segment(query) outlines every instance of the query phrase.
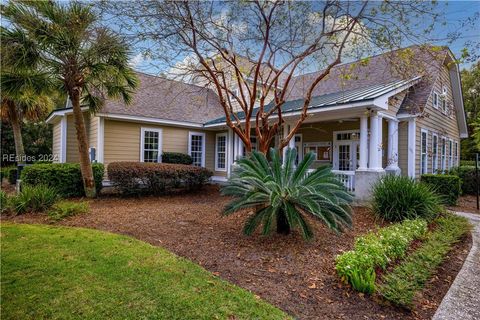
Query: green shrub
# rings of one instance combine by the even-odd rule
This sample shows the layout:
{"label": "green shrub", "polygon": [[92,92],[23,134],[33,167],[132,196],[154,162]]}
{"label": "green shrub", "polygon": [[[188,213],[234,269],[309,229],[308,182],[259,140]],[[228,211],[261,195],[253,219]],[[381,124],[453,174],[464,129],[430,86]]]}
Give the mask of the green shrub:
{"label": "green shrub", "polygon": [[431,187],[435,192],[441,196],[445,204],[450,205],[454,205],[456,204],[461,192],[461,181],[459,177],[455,175],[431,174],[425,174],[421,176],[421,182]]}
{"label": "green shrub", "polygon": [[401,221],[407,219],[423,218],[428,219],[434,218],[442,209],[441,205],[442,201],[441,197],[434,192],[429,186],[419,183],[408,177],[402,176],[386,175],[375,184],[372,191],[373,195],[371,205],[373,211],[377,216],[389,221]]}
{"label": "green shrub", "polygon": [[475,166],[475,160],[460,160],[460,166]]}
{"label": "green shrub", "polygon": [[108,165],[108,176],[111,182],[124,194],[162,194],[174,189],[195,190],[200,189],[203,185],[207,183],[212,175],[212,172],[205,168],[195,166],[179,164],[152,163],[132,162],[115,162]]}
{"label": "green shrub", "polygon": [[422,290],[425,284],[431,277],[456,242],[469,231],[471,226],[465,218],[450,214],[437,219],[437,228],[428,234],[424,243],[415,251],[411,254],[398,266],[382,278],[381,284],[377,287],[377,291],[386,299],[398,305],[411,308],[416,292]]}
{"label": "green shrub", "polygon": [[79,214],[87,213],[89,209],[88,203],[84,201],[80,202],[66,201],[62,201],[57,203],[48,211],[48,215],[51,219],[56,221],[61,220],[66,217],[73,216]]}
{"label": "green shrub", "polygon": [[7,211],[8,209],[8,197],[5,191],[0,190],[0,213],[3,213]]}
{"label": "green shrub", "polygon": [[336,269],[338,274],[345,282],[350,283],[355,290],[371,294],[374,290],[375,280],[375,268],[379,267],[385,269],[390,261],[403,257],[409,246],[412,241],[419,238],[425,234],[427,230],[427,224],[425,220],[420,219],[414,220],[406,220],[401,223],[380,229],[376,232],[371,232],[363,236],[356,239],[353,250],[344,253],[336,257]]}
{"label": "green shrub", "polygon": [[229,179],[227,185],[222,188],[222,194],[235,197],[225,208],[223,214],[228,215],[249,208],[254,212],[247,220],[244,226],[244,233],[248,235],[252,234],[258,226],[263,224],[263,234],[269,234],[272,225],[276,225],[277,233],[288,234],[293,229],[297,227],[301,230],[305,239],[313,238],[313,233],[304,215],[309,215],[324,223],[330,228],[338,232],[351,225],[351,213],[350,204],[352,200],[352,195],[348,193],[342,183],[338,181],[331,171],[331,167],[323,166],[311,173],[307,172],[314,159],[313,153],[307,154],[299,165],[295,167],[296,149],[287,149],[285,163],[280,159],[278,150],[270,149],[270,163],[264,154],[254,151],[251,156],[238,160],[232,175]]}
{"label": "green shrub", "polygon": [[476,194],[476,191],[477,185],[475,167],[473,166],[459,166],[461,167],[456,167],[451,169],[449,173],[453,175],[458,175],[461,180],[461,187],[463,194],[472,194],[472,195]]}
{"label": "green shrub", "polygon": [[44,211],[48,209],[56,202],[59,197],[56,189],[45,185],[38,185],[34,186],[24,185],[20,193],[14,196],[9,199],[9,205],[13,212],[17,214],[22,214],[28,212],[39,212]]}
{"label": "green shrub", "polygon": [[[62,197],[80,197],[85,195],[84,192],[83,182],[79,164],[69,163],[53,163],[51,164],[35,164],[24,168],[22,172],[22,182],[27,185],[36,185],[41,184],[50,186],[56,188]],[[104,164],[96,163],[92,165],[97,192],[101,190],[104,171]]]}
{"label": "green shrub", "polygon": [[164,152],[162,155],[162,162],[164,163],[181,164],[190,165],[194,162],[191,156],[187,154],[172,152]]}
{"label": "green shrub", "polygon": [[10,184],[16,184],[17,168],[16,166],[5,166],[7,167],[2,167],[0,171],[0,180],[3,181],[3,178],[6,178]]}

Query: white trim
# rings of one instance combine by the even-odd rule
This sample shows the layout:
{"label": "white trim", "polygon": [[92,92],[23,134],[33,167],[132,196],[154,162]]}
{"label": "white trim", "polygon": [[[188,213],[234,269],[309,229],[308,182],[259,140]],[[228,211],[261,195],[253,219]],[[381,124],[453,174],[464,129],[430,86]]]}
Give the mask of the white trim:
{"label": "white trim", "polygon": [[379,117],[377,113],[373,113],[370,117],[370,134],[369,147],[370,145],[369,152],[369,171],[383,171],[382,165],[381,152],[379,143],[381,135],[379,131],[383,129],[379,126],[381,117]]}
{"label": "white trim", "polygon": [[140,154],[140,161],[144,163],[144,143],[145,133],[146,131],[153,132],[157,132],[159,133],[158,152],[158,156],[157,160],[159,163],[162,162],[162,144],[163,138],[162,129],[156,128],[145,127],[141,127]]}
{"label": "white trim", "polygon": [[59,162],[63,163],[66,162],[66,155],[67,149],[66,151],[67,145],[67,116],[63,115],[60,121],[60,149]]}
{"label": "white trim", "polygon": [[[217,133],[215,137],[215,171],[221,171],[226,172],[227,170],[228,160],[227,162],[228,146],[228,136],[226,132],[221,132],[223,133]],[[222,168],[218,167],[218,138],[221,137],[225,137],[225,152],[224,150],[225,156],[225,168]]]}
{"label": "white trim", "polygon": [[[71,108],[66,109],[62,109],[54,111],[49,115],[45,121],[46,123],[50,123],[55,117],[59,116],[61,117],[69,114],[73,114],[73,108],[69,107]],[[84,112],[89,110],[88,107],[82,107],[81,109],[83,113]]]}
{"label": "white trim", "polygon": [[233,136],[234,134],[232,129],[230,127],[227,132],[227,177],[230,177],[232,168],[233,160]]}
{"label": "white trim", "polygon": [[449,143],[448,162],[448,167],[449,171],[453,166],[452,165],[454,153],[453,152],[454,140],[452,139],[448,139]]}
{"label": "white trim", "polygon": [[388,129],[387,133],[388,137],[387,165],[387,169],[391,171],[400,171],[398,164],[399,157],[398,146],[399,139],[398,132],[399,124],[397,119],[388,119]]}
{"label": "white trim", "polygon": [[[446,170],[447,168],[447,138],[442,136],[440,140],[442,141],[440,151],[440,163],[442,172]],[[445,148],[442,147],[444,146]],[[445,150],[445,154],[444,152]]]}
{"label": "white trim", "polygon": [[368,116],[364,115],[360,118],[360,151],[359,168],[356,170],[367,170],[368,168]]}
{"label": "white trim", "polygon": [[97,138],[97,161],[101,163],[105,162],[104,161],[104,120],[102,117],[98,117]]}
{"label": "white trim", "polygon": [[191,156],[192,137],[193,135],[198,136],[202,136],[202,150],[201,167],[205,167],[205,159],[206,149],[205,151],[206,145],[206,137],[204,132],[197,132],[189,131],[188,150],[188,154]]}
{"label": "white trim", "polygon": [[[420,136],[420,140],[421,144],[420,145],[420,175],[424,174],[428,174],[428,138],[429,132],[427,129],[421,128]],[[423,152],[422,147],[423,149],[423,143],[422,134],[425,133],[425,172],[423,172],[422,160]]]}
{"label": "white trim", "polygon": [[439,95],[437,91],[435,90],[434,89],[432,96],[432,104],[435,109],[438,109],[439,107]]}
{"label": "white trim", "polygon": [[[432,173],[434,174],[438,173],[439,167],[439,150],[440,142],[438,134],[432,132]],[[433,153],[434,149],[434,138],[436,138],[437,145],[436,148],[435,153]]]}
{"label": "white trim", "polygon": [[229,180],[226,177],[222,176],[212,176],[211,178],[212,182],[226,182]]}
{"label": "white trim", "polygon": [[[459,127],[460,133],[460,138],[468,138],[468,132],[463,100],[462,95],[462,90],[460,76],[459,68],[457,63],[455,63],[455,68],[451,68],[449,70],[452,88],[453,103],[455,107],[456,111],[457,121]],[[453,55],[449,50],[449,54],[452,60],[455,61]]]}
{"label": "white trim", "polygon": [[198,128],[203,128],[203,124],[182,121],[178,121],[165,119],[154,118],[139,116],[123,115],[117,114],[101,113],[96,114],[106,119],[123,120],[128,120],[141,122],[159,124],[177,126],[183,127]]}
{"label": "white trim", "polygon": [[411,118],[408,122],[408,176],[412,178],[415,178],[416,174],[415,159],[416,161],[416,120],[415,118]]}

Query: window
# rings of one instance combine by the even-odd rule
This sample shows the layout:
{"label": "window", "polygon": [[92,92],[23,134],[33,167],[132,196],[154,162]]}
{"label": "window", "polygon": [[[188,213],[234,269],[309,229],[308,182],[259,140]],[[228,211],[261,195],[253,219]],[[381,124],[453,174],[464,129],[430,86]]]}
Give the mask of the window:
{"label": "window", "polygon": [[141,153],[140,157],[142,162],[161,162],[161,139],[162,129],[142,128],[141,131]]}
{"label": "window", "polygon": [[255,98],[256,100],[260,100],[260,99],[262,95],[262,90],[260,89],[256,89],[256,93]]}
{"label": "window", "polygon": [[438,93],[434,91],[433,96],[433,104],[434,108],[438,109],[438,104],[439,100]]}
{"label": "window", "polygon": [[441,170],[444,171],[446,170],[446,139],[444,138],[442,138],[441,147]]}
{"label": "window", "polygon": [[189,154],[192,158],[193,162],[192,164],[196,166],[199,166],[204,167],[205,165],[205,135],[204,133],[200,133],[190,132],[189,135]]}
{"label": "window", "polygon": [[458,155],[458,143],[456,140],[454,143],[454,166],[458,166],[459,162]]}
{"label": "window", "polygon": [[445,86],[443,87],[442,98],[442,109],[443,113],[447,114],[448,113],[447,96],[447,87]]}
{"label": "window", "polygon": [[432,173],[437,173],[438,169],[438,136],[435,134],[433,134],[432,137]]}
{"label": "window", "polygon": [[226,162],[227,140],[227,134],[225,133],[221,133],[216,135],[216,148],[215,165],[215,169],[218,171],[226,171]]}
{"label": "window", "polygon": [[453,141],[451,140],[449,140],[448,147],[449,145],[448,160],[448,168],[451,169],[449,168],[453,167]]}
{"label": "window", "polygon": [[314,160],[316,161],[329,162],[331,161],[331,143],[329,142],[315,142],[313,143],[305,143],[304,146],[304,155],[308,154],[310,152],[314,153]]}
{"label": "window", "polygon": [[426,174],[427,172],[427,153],[428,133],[427,131],[422,129],[421,132],[421,174]]}

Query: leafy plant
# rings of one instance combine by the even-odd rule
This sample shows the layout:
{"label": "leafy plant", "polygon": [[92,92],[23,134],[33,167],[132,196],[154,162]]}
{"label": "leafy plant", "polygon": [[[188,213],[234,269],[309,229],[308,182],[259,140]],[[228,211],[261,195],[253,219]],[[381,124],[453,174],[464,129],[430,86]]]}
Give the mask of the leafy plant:
{"label": "leafy plant", "polygon": [[[80,197],[85,195],[80,167],[80,165],[75,163],[52,163],[50,164],[36,164],[25,167],[22,171],[22,182],[28,185],[39,185],[37,184],[47,185],[56,188],[61,196],[66,197]],[[92,166],[97,191],[101,190],[104,173],[104,165],[100,163],[94,163]]]}
{"label": "leafy plant", "polygon": [[352,195],[347,192],[342,183],[338,181],[327,166],[320,167],[310,174],[308,170],[314,159],[314,155],[310,153],[306,155],[301,163],[295,168],[296,149],[287,149],[285,162],[283,166],[277,149],[270,149],[270,155],[271,161],[269,162],[264,154],[254,151],[250,157],[243,158],[238,161],[228,182],[222,189],[222,194],[235,197],[224,209],[223,214],[228,215],[249,208],[255,212],[247,220],[244,227],[244,234],[251,235],[259,225],[263,223],[263,235],[269,234],[271,227],[276,224],[277,233],[289,234],[291,230],[297,227],[301,229],[304,238],[309,239],[313,237],[313,233],[305,218],[306,214],[313,216],[323,222],[330,228],[338,232],[345,226],[351,226],[351,209],[349,205],[352,200]]}
{"label": "leafy plant", "polygon": [[355,290],[367,293],[373,293],[376,275],[374,271],[376,267],[385,269],[390,261],[398,258],[403,257],[411,241],[420,237],[426,233],[427,229],[427,224],[425,220],[421,219],[415,220],[405,220],[404,222],[380,229],[376,232],[371,232],[363,236],[356,239],[354,249],[337,256],[336,261],[336,269],[339,276],[346,282],[350,283]]}
{"label": "leafy plant", "polygon": [[466,218],[448,214],[447,216],[436,219],[437,228],[428,234],[425,242],[414,252],[410,255],[399,265],[394,270],[383,277],[382,282],[377,288],[379,293],[386,299],[398,305],[406,307],[411,307],[416,292],[421,290],[451,249],[454,244],[463,236],[468,232],[471,227]]}
{"label": "leafy plant", "polygon": [[8,197],[5,191],[0,190],[0,213],[2,213],[8,210]]}
{"label": "leafy plant", "polygon": [[87,213],[89,209],[88,203],[84,201],[79,202],[67,201],[62,201],[53,205],[52,209],[48,211],[48,215],[51,219],[56,221],[61,220],[66,217],[72,216],[80,214]]}
{"label": "leafy plant", "polygon": [[430,186],[416,182],[411,178],[403,176],[386,175],[373,186],[371,206],[374,213],[378,216],[388,221],[401,221],[407,219],[423,218],[428,219],[432,219],[438,215],[442,210],[441,202],[443,202],[442,197],[436,194]]}
{"label": "leafy plant", "polygon": [[464,194],[472,194],[472,195],[476,194],[477,187],[478,183],[477,182],[476,175],[475,166],[462,166],[458,167],[455,167],[450,170],[449,174],[456,175],[461,179],[461,189]]}
{"label": "leafy plant", "polygon": [[39,212],[44,211],[50,208],[57,200],[59,198],[57,190],[55,188],[44,185],[31,186],[25,185],[19,194],[10,198],[9,200],[9,204],[12,210],[17,214],[22,214],[28,212]]}
{"label": "leafy plant", "polygon": [[459,177],[455,175],[433,174],[425,174],[421,176],[421,182],[431,187],[437,194],[441,196],[445,204],[452,205],[456,204],[461,192],[461,181]]}
{"label": "leafy plant", "polygon": [[164,163],[183,164],[190,165],[194,162],[191,156],[187,154],[180,153],[174,152],[164,152],[162,155],[162,162]]}

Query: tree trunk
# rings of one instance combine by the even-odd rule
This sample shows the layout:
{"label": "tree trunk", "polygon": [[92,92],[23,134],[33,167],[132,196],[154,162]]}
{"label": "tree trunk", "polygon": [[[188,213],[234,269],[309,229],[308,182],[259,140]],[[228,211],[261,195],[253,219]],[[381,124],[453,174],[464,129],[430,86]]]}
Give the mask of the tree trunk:
{"label": "tree trunk", "polygon": [[277,215],[277,233],[286,235],[290,234],[291,229],[286,216],[285,212],[282,210],[280,210]]}
{"label": "tree trunk", "polygon": [[12,128],[14,139],[16,155],[17,165],[26,163],[22,134],[21,136],[21,126],[20,121],[17,110],[15,104],[11,101],[7,101],[8,109],[8,117]]}
{"label": "tree trunk", "polygon": [[86,197],[91,198],[96,197],[96,191],[95,184],[92,167],[90,162],[88,149],[87,136],[84,120],[83,114],[80,105],[80,93],[78,89],[74,89],[70,96],[71,101],[73,106],[73,112],[76,131],[78,148],[80,161],[80,167],[83,180],[84,188]]}

